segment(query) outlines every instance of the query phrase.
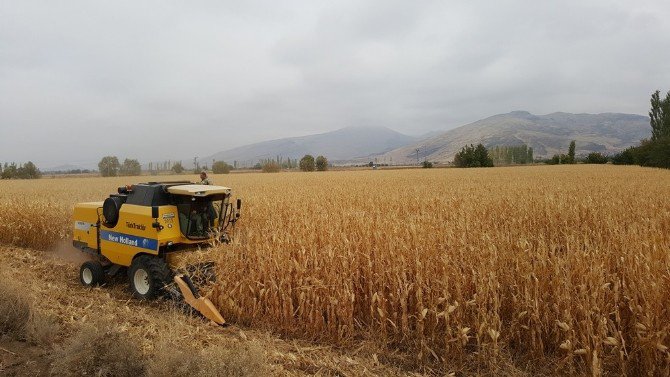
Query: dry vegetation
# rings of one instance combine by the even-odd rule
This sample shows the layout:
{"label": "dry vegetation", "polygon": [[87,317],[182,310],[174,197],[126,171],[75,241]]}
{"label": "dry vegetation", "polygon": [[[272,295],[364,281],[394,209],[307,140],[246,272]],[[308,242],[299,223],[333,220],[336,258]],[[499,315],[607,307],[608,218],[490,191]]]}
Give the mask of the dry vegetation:
{"label": "dry vegetation", "polygon": [[[343,353],[333,347],[321,346],[298,340],[285,341],[264,332],[240,328],[234,325],[224,328],[210,325],[197,317],[186,316],[169,302],[161,301],[149,303],[137,301],[131,298],[125,280],[121,278],[109,281],[107,286],[93,289],[84,289],[77,280],[78,266],[59,258],[51,258],[51,253],[0,245],[0,275],[6,284],[0,284],[0,293],[10,292],[4,286],[14,286],[14,301],[0,299],[0,304],[13,303],[19,300],[30,307],[30,311],[45,320],[35,321],[35,326],[41,328],[36,334],[51,334],[47,342],[35,345],[29,320],[25,330],[0,336],[0,376],[32,376],[75,375],[102,375],[110,372],[109,365],[125,360],[130,363],[112,371],[116,376],[131,370],[145,370],[139,376],[191,375],[276,376],[335,375],[404,375],[390,367],[375,363],[371,357]],[[129,360],[117,343],[123,347],[129,346],[141,349],[141,355]],[[114,345],[98,339],[99,330],[115,339]],[[180,366],[165,375],[167,365]],[[25,323],[25,317],[15,316],[17,323]],[[111,352],[101,352],[109,346]],[[99,347],[88,347],[95,342]],[[72,363],[58,362],[62,359]]]}
{"label": "dry vegetation", "polygon": [[[244,201],[243,217],[238,226],[234,244],[220,249],[217,285],[211,295],[229,321],[294,337],[351,347],[371,340],[379,349],[373,358],[419,371],[501,373],[500,368],[516,367],[529,373],[581,373],[670,374],[670,227],[670,172],[662,170],[608,166],[554,166],[473,170],[369,171],[266,175],[238,174],[215,177],[216,183],[231,186]],[[35,182],[0,182],[0,242],[47,250],[69,234],[71,207],[77,201],[101,200],[125,179],[45,179]]]}
{"label": "dry vegetation", "polygon": [[240,377],[245,376],[265,376],[269,372],[265,363],[265,356],[261,345],[257,342],[249,342],[237,347],[231,347],[224,345],[215,345],[202,350],[188,350],[173,343],[159,344],[155,358],[149,364],[149,376],[195,377],[222,376]]}
{"label": "dry vegetation", "polygon": [[20,289],[17,285],[10,282],[0,281],[0,336],[9,336],[20,339],[25,337],[27,325],[31,310],[29,301],[24,298]]}
{"label": "dry vegetation", "polygon": [[72,376],[93,375],[103,377],[131,377],[144,375],[145,369],[145,364],[143,356],[137,342],[135,342],[118,328],[103,324],[85,324],[70,338],[61,346],[57,347],[53,356],[52,373],[59,376]]}

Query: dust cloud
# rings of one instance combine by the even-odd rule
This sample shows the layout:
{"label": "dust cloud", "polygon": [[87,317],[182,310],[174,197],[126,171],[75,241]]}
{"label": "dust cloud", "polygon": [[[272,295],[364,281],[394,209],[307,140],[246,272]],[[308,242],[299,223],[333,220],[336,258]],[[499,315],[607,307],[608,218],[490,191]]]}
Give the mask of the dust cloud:
{"label": "dust cloud", "polygon": [[56,245],[47,251],[47,255],[54,259],[57,259],[70,264],[81,264],[92,259],[90,255],[86,253],[81,251],[73,246],[71,239],[64,239],[59,241]]}

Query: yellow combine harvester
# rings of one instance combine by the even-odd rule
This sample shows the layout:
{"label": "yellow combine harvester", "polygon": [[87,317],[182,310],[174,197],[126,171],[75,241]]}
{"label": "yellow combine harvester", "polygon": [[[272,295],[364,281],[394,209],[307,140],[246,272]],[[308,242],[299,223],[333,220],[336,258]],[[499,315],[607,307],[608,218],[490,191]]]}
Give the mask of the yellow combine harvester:
{"label": "yellow combine harvester", "polygon": [[[240,215],[241,199],[237,200],[236,207],[231,202],[231,189],[226,187],[193,184],[189,182],[149,182],[118,188],[118,194],[113,194],[102,202],[78,203],[74,209],[73,246],[93,256],[93,260],[84,263],[80,269],[80,281],[85,287],[102,284],[107,276],[112,276],[127,269],[131,289],[134,296],[140,299],[153,299],[164,293],[180,296],[204,316],[221,325],[226,321],[208,299],[200,297],[190,278],[175,271],[175,265],[180,255],[203,245],[218,241],[226,243],[230,241],[228,230],[233,227]],[[174,282],[177,288],[168,288]]]}

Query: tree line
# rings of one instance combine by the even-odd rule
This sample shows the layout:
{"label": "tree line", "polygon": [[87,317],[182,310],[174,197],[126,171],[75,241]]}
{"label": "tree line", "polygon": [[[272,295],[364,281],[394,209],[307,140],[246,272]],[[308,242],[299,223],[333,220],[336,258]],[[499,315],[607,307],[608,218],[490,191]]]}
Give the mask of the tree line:
{"label": "tree line", "polygon": [[141,165],[138,160],[126,158],[122,165],[116,156],[104,156],[98,164],[100,175],[104,177],[123,176],[136,176],[142,173]]}
{"label": "tree line", "polygon": [[[497,146],[487,149],[482,143],[476,146],[472,145],[463,147],[461,151],[457,153],[454,159],[454,165],[458,167],[491,167],[495,165],[526,164],[534,162],[533,155],[533,149],[525,145],[515,146]],[[594,151],[583,158],[576,157],[576,141],[573,139],[569,145],[567,153],[556,154],[550,158],[542,161],[547,164],[573,164],[578,162],[590,164],[603,164],[609,161],[608,157]]]}
{"label": "tree line", "polygon": [[486,147],[481,143],[476,146],[471,144],[464,147],[455,155],[454,162],[454,166],[467,168],[472,167],[493,167],[494,165],[493,160],[492,160]]}
{"label": "tree line", "polygon": [[[264,172],[277,172],[283,169],[289,169],[298,168],[303,171],[323,171],[327,170],[329,165],[326,157],[320,155],[315,158],[311,155],[306,155],[299,160],[279,156],[275,159],[266,159],[262,160],[254,166],[254,169],[261,170]],[[138,160],[134,159],[125,159],[121,164],[117,156],[104,156],[98,164],[99,171],[102,177],[115,176],[136,176],[142,174],[142,167]],[[171,164],[169,160],[158,163],[149,163],[149,172],[152,174],[163,171],[170,171],[176,174],[181,174],[186,170],[181,161],[177,161]],[[211,166],[213,174],[229,174],[235,167],[223,161],[213,161]],[[208,170],[207,165],[201,165],[194,163],[194,174],[204,170]]]}
{"label": "tree line", "polygon": [[626,149],[612,158],[613,164],[628,165],[636,165],[653,167],[670,168],[670,91],[667,92],[666,97],[661,100],[660,91],[656,90],[652,95],[650,101],[651,107],[649,113],[652,134],[650,139],[641,141],[640,145],[630,147]]}
{"label": "tree line", "polygon": [[547,164],[553,165],[562,164],[573,164],[577,162],[575,155],[576,145],[576,141],[572,140],[568,148],[568,154],[556,154],[552,156],[553,157],[544,161]]}
{"label": "tree line", "polygon": [[[142,174],[142,167],[138,160],[134,159],[125,159],[121,164],[117,156],[104,156],[98,164],[100,175],[104,177],[117,176],[137,176]],[[156,163],[150,162],[148,168],[150,174],[155,174],[161,172],[171,172],[177,174],[181,174],[186,170],[180,160],[173,163],[169,161]],[[212,165],[213,174],[225,174],[229,173],[232,167],[223,161],[214,161]],[[197,166],[193,173],[198,173],[202,170],[208,170],[207,165],[203,166]]]}
{"label": "tree line", "polygon": [[320,155],[315,158],[311,155],[307,154],[300,160],[299,165],[300,170],[306,172],[315,171],[326,171],[328,168],[328,160],[324,156]]}
{"label": "tree line", "polygon": [[39,170],[33,162],[29,161],[24,164],[9,163],[5,162],[4,165],[0,165],[0,179],[36,179],[41,177],[42,175],[41,171]]}
{"label": "tree line", "polygon": [[302,171],[308,172],[313,171],[327,171],[329,164],[327,158],[319,154],[315,159],[312,155],[308,154],[303,156],[300,160],[296,159],[286,158],[279,156],[275,159],[264,159],[258,162],[253,168],[254,169],[269,173],[281,171],[283,169],[291,169],[298,168]]}
{"label": "tree line", "polygon": [[[533,155],[533,148],[524,144],[520,145],[504,146],[494,146],[487,149],[482,143],[475,145],[472,144],[464,146],[455,156],[453,162],[456,167],[491,167],[497,165],[527,164],[534,162]],[[423,167],[427,167],[425,163]]]}
{"label": "tree line", "polygon": [[524,145],[508,146],[496,146],[491,148],[489,152],[492,160],[495,165],[500,165],[523,164],[533,163],[533,148],[523,144]]}

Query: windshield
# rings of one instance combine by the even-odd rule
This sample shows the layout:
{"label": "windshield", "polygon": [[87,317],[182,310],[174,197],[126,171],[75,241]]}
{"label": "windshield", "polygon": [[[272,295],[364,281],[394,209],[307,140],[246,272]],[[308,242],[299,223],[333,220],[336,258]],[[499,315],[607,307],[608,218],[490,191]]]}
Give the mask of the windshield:
{"label": "windshield", "polygon": [[213,195],[215,196],[201,198],[185,196],[179,198],[176,205],[178,210],[180,230],[183,235],[190,239],[208,239],[217,229],[220,222],[218,221],[222,213],[222,208],[225,204],[223,195]]}

